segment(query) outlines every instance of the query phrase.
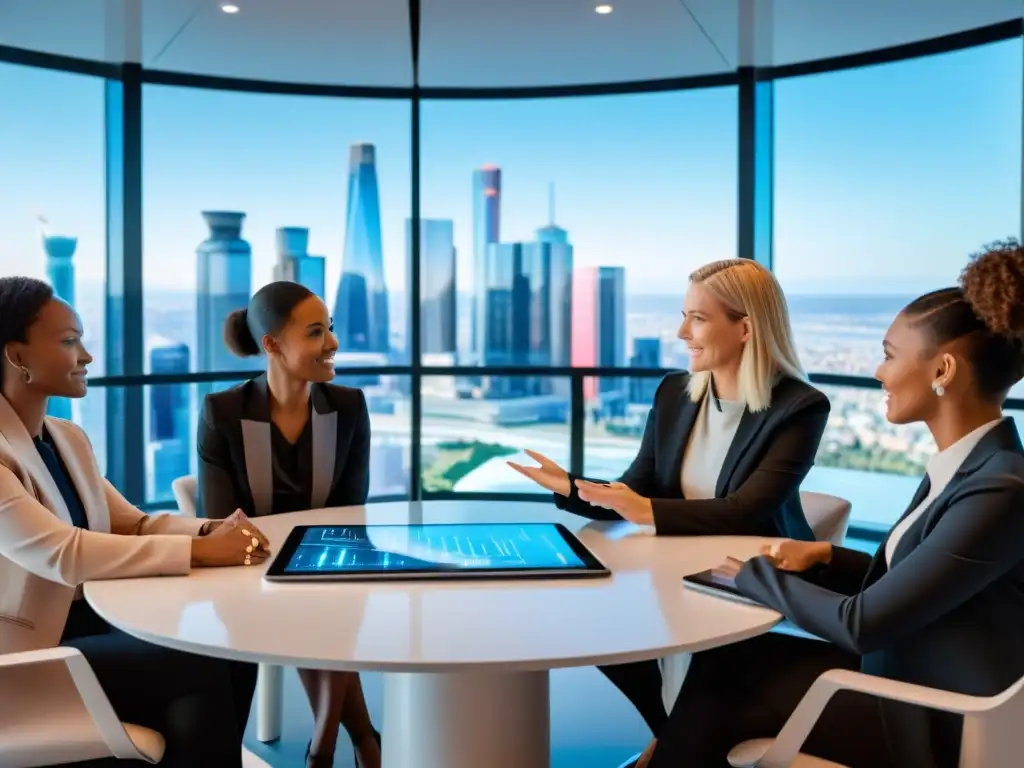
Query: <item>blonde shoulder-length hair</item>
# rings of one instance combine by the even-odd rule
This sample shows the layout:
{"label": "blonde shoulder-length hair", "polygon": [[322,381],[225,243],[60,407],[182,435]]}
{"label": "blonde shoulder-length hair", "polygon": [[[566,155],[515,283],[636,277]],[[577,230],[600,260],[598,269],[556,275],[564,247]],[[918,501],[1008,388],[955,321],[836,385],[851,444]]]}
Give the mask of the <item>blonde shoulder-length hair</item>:
{"label": "blonde shoulder-length hair", "polygon": [[[728,259],[710,263],[694,271],[689,278],[691,284],[701,284],[722,304],[730,318],[737,321],[745,317],[749,319],[751,330],[750,337],[743,349],[738,378],[739,398],[752,413],[770,408],[773,386],[780,375],[806,379],[795,348],[786,299],[779,283],[770,270],[750,259]],[[705,372],[692,373],[689,384],[689,394],[692,401],[699,402],[706,394],[712,374]]]}

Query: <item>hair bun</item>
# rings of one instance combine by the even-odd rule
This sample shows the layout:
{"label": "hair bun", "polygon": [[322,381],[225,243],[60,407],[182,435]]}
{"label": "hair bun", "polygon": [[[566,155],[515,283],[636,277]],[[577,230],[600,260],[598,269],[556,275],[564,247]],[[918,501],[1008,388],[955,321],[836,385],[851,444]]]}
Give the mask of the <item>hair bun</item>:
{"label": "hair bun", "polygon": [[965,297],[975,313],[991,331],[1024,345],[1024,249],[1015,238],[988,244],[982,252],[973,256],[971,262],[961,273],[960,282]]}
{"label": "hair bun", "polygon": [[232,311],[228,316],[225,322],[223,334],[224,340],[229,349],[238,357],[251,357],[259,355],[261,351],[260,345],[253,335],[248,324],[248,311],[245,307]]}

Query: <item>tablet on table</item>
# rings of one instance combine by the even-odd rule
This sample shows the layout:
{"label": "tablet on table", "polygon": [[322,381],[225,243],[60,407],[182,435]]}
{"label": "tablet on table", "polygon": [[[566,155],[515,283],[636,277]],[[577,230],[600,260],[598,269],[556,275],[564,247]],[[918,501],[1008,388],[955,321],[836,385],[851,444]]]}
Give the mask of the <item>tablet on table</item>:
{"label": "tablet on table", "polygon": [[463,524],[295,526],[263,577],[270,581],[355,581],[413,579],[507,578],[580,578],[609,576],[610,572],[577,537],[560,523],[470,523]]}

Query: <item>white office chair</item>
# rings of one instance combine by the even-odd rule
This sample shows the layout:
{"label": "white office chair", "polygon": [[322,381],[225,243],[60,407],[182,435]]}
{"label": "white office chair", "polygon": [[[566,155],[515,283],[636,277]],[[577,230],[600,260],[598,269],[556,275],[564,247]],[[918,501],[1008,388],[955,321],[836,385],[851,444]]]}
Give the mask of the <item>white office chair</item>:
{"label": "white office chair", "polygon": [[828,541],[835,545],[839,546],[843,544],[848,527],[851,510],[851,503],[845,499],[821,493],[806,491],[800,491],[800,497],[801,505],[808,523],[817,541]]}
{"label": "white office chair", "polygon": [[989,697],[968,696],[872,676],[847,670],[830,670],[817,679],[791,716],[777,738],[752,740],[739,745],[731,751],[728,758],[731,765],[740,768],[845,768],[837,764],[801,754],[800,749],[832,696],[839,690],[857,691],[889,700],[964,715],[962,746],[959,764],[961,768],[1014,768],[1020,765],[1024,742],[1021,725],[1024,720],[1024,677],[1001,694]]}
{"label": "white office chair", "polygon": [[[257,703],[257,739],[264,743],[277,740],[281,733],[283,713],[283,669],[279,666],[267,664],[258,664]],[[197,513],[197,477],[190,475],[177,478],[172,483],[172,488],[180,513],[184,516],[195,517]]]}
{"label": "white office chair", "polygon": [[0,720],[0,764],[6,768],[27,768],[112,757],[158,763],[163,757],[165,745],[162,735],[148,728],[120,721],[85,657],[76,648],[58,647],[48,649],[0,655],[0,688],[18,691],[18,703],[7,702]]}

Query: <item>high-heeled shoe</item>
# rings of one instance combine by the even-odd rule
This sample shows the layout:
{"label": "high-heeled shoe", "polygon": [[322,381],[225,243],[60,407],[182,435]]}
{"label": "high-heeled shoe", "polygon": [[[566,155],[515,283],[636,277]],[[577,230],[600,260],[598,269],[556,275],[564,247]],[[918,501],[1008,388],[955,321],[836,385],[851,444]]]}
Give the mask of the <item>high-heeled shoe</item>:
{"label": "high-heeled shoe", "polygon": [[306,768],[333,768],[334,761],[333,756],[311,755],[311,741],[307,743],[305,755],[305,762]]}
{"label": "high-heeled shoe", "polygon": [[[358,747],[357,745],[353,745],[355,764],[356,768],[363,768],[363,764],[359,758]],[[376,742],[379,750],[382,745],[382,741],[381,734],[374,727],[372,731],[372,736]]]}

